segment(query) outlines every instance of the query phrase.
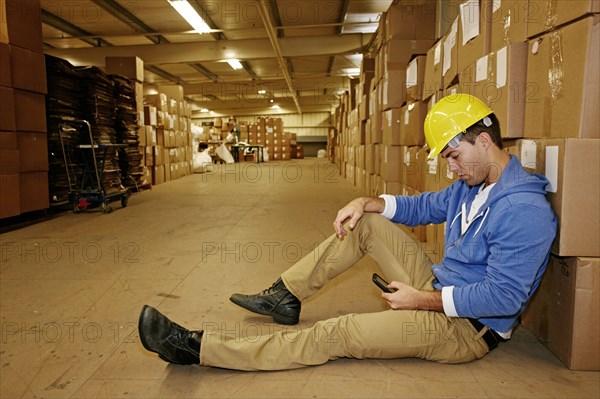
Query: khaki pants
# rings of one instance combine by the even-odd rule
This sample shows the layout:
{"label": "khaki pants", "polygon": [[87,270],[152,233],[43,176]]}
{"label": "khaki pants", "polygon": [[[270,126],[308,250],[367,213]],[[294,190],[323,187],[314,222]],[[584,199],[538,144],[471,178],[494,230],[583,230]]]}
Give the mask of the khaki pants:
{"label": "khaki pants", "polygon": [[[481,335],[486,331],[477,332],[467,319],[447,317],[444,313],[428,311],[403,311],[390,310],[369,314],[351,314],[328,320],[317,322],[313,327],[302,330],[288,329],[272,334],[248,338],[217,331],[205,332],[201,346],[200,365],[242,370],[282,370],[322,364],[342,357],[363,359],[368,358],[393,358],[416,357],[440,362],[455,363],[467,362],[483,357],[489,350]],[[402,281],[422,290],[432,290],[432,263],[418,245],[398,227],[380,215],[367,213],[363,216],[354,229],[342,241],[333,235],[322,243],[311,253],[282,274],[282,278],[287,288],[302,301],[315,293],[333,278],[351,267],[367,253],[377,262],[386,280]]]}

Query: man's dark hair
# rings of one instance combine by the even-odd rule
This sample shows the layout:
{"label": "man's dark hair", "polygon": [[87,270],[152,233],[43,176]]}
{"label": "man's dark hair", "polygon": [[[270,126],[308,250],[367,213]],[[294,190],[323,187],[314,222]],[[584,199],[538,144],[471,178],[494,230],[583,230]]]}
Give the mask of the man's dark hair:
{"label": "man's dark hair", "polygon": [[484,123],[485,118],[477,122],[473,125],[466,129],[465,133],[463,135],[463,139],[467,141],[472,144],[474,144],[477,137],[481,132],[486,132],[489,134],[493,141],[499,149],[503,149],[503,145],[501,137],[500,126],[499,122],[496,116],[493,113],[487,116],[491,122],[491,126],[486,126]]}

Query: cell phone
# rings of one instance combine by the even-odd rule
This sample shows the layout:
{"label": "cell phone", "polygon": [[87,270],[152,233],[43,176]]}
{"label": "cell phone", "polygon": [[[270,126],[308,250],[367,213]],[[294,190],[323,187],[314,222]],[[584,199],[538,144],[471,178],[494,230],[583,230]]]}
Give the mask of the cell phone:
{"label": "cell phone", "polygon": [[376,273],[374,273],[372,277],[372,281],[383,291],[387,293],[392,293],[396,291],[396,289],[390,288],[388,286],[389,283]]}

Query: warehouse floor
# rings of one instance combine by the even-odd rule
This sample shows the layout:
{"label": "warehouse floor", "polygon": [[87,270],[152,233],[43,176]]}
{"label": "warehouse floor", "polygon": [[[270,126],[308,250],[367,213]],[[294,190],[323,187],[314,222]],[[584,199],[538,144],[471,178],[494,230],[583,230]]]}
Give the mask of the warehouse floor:
{"label": "warehouse floor", "polygon": [[[142,304],[152,304],[181,324],[194,328],[223,327],[232,333],[249,335],[281,328],[232,305],[227,298],[234,292],[254,293],[269,286],[281,272],[332,232],[332,222],[338,209],[361,192],[340,176],[328,161],[312,158],[276,164],[240,164],[170,182],[133,196],[124,210],[118,204],[110,215],[91,210],[79,215],[69,213],[55,219],[1,235],[1,287],[0,397],[7,398],[369,398],[415,397],[598,398],[600,394],[600,372],[571,372],[521,327],[511,340],[477,362],[460,365],[445,365],[414,359],[392,360],[340,360],[318,367],[278,372],[239,372],[227,370],[168,365],[141,348],[135,326]],[[386,308],[369,277],[376,266],[366,258],[352,270],[337,279],[304,304],[300,327],[310,326],[317,320],[351,312],[375,311]]]}

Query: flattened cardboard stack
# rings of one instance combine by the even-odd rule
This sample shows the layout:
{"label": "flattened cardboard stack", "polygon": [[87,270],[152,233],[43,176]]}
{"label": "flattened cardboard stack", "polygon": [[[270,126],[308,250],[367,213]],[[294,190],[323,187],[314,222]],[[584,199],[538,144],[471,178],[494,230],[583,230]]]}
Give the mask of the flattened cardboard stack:
{"label": "flattened cardboard stack", "polygon": [[[456,180],[443,158],[427,161],[422,127],[426,113],[443,95],[467,93],[478,96],[493,109],[500,122],[506,151],[517,156],[530,171],[546,175],[550,182],[548,197],[557,216],[559,231],[552,248],[553,253],[548,272],[523,319],[524,325],[531,330],[568,366],[575,369],[600,370],[598,281],[600,273],[600,169],[600,69],[600,3],[596,0],[559,1],[539,0],[457,0],[441,2],[442,10],[435,10],[435,2],[401,0],[392,4],[380,24],[374,43],[381,43],[374,53],[374,76],[368,81],[362,78],[355,87],[356,109],[343,95],[336,111],[336,135],[330,138],[332,160],[338,167],[340,174],[372,196],[382,193],[408,195],[444,189]],[[445,226],[440,225],[411,229],[435,263],[443,258]],[[417,36],[399,38],[390,34],[407,34],[406,29],[419,25]],[[357,121],[365,122],[364,142],[356,132]],[[438,18],[432,25],[437,31],[430,37],[427,28],[432,13]],[[366,107],[358,100],[361,87],[370,100]],[[562,278],[558,278],[568,265],[569,272]],[[395,87],[394,97],[390,97],[390,87]],[[423,40],[431,40],[423,50]],[[561,309],[559,318],[553,309]],[[362,76],[368,76],[364,67]]]}
{"label": "flattened cardboard stack", "polygon": [[[81,107],[83,100],[81,88],[81,76],[75,67],[65,60],[46,55],[46,70],[48,82],[48,94],[46,99],[48,136],[49,184],[50,204],[59,203],[68,200],[69,188],[68,179],[59,130],[59,124],[74,119],[79,120],[83,119],[83,111]],[[83,160],[78,158],[76,154],[68,160],[73,163],[66,166],[76,174],[72,178],[80,182],[83,168]],[[65,130],[61,134],[66,148],[74,148],[79,142],[79,137],[76,131]]]}

